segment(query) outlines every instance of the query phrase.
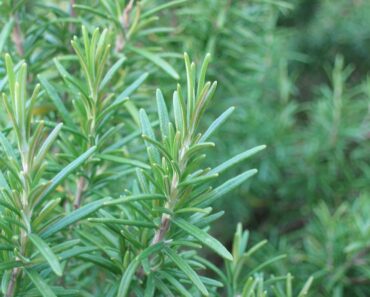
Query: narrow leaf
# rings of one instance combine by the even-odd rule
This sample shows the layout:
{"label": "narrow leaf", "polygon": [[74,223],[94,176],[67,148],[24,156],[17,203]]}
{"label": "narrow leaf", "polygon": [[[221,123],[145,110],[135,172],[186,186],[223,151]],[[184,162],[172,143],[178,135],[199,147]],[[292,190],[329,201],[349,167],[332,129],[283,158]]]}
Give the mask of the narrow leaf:
{"label": "narrow leaf", "polygon": [[57,257],[51,249],[38,235],[30,233],[28,236],[32,243],[33,243],[40,253],[45,259],[49,264],[53,271],[59,276],[61,276],[63,272],[61,266]]}
{"label": "narrow leaf", "polygon": [[180,218],[176,218],[178,219],[172,219],[172,222],[177,226],[190,235],[194,237],[202,243],[207,246],[218,254],[222,257],[228,260],[232,261],[234,259],[233,258],[229,251],[217,240],[204,231],[195,226]]}
{"label": "narrow leaf", "polygon": [[26,270],[27,275],[43,297],[57,297],[52,290],[42,278],[36,273],[38,272]]}
{"label": "narrow leaf", "polygon": [[266,146],[265,145],[261,145],[248,150],[235,156],[234,157],[219,165],[213,169],[207,174],[210,175],[223,172],[224,171],[236,164],[242,161],[260,151],[266,148]]}
{"label": "narrow leaf", "polygon": [[40,75],[38,75],[38,79],[48,95],[49,95],[56,108],[60,114],[63,118],[63,119],[66,123],[67,124],[72,127],[75,127],[73,120],[60,97],[54,87],[44,76]]}
{"label": "narrow leaf", "polygon": [[179,5],[186,2],[188,0],[176,0],[172,1],[165,3],[161,5],[156,5],[153,9],[149,10],[146,12],[142,14],[142,18],[146,18],[154,14],[155,14],[160,11],[174,6]]}
{"label": "narrow leaf", "polygon": [[210,204],[235,188],[254,175],[258,172],[256,169],[252,169],[230,179],[218,187],[206,194],[206,195],[195,200],[193,204],[203,207],[210,205]]}
{"label": "narrow leaf", "polygon": [[115,102],[118,101],[122,100],[122,99],[127,97],[133,93],[141,84],[145,81],[149,74],[148,73],[144,73],[138,78],[123,91],[117,98]]}
{"label": "narrow leaf", "polygon": [[210,135],[212,135],[219,126],[226,121],[226,120],[232,113],[235,109],[235,107],[230,107],[217,118],[210,126],[206,131],[199,141],[199,142],[203,142],[207,140],[208,139]]}
{"label": "narrow leaf", "polygon": [[38,199],[37,204],[39,204],[43,199],[45,197],[52,191],[73,171],[77,168],[83,163],[93,154],[96,149],[95,145],[94,147],[92,147],[84,153],[69,164],[63,169],[52,179],[50,184],[40,196]]}
{"label": "narrow leaf", "polygon": [[72,224],[84,218],[85,218],[102,207],[105,203],[111,199],[112,198],[107,198],[92,202],[76,210],[65,216],[65,217],[48,227],[41,237],[46,238],[50,236]]}
{"label": "narrow leaf", "polygon": [[37,164],[43,161],[44,158],[51,146],[54,142],[58,135],[61,129],[62,129],[63,123],[59,123],[52,131],[48,136],[42,145],[37,154],[35,160],[35,164]]}
{"label": "narrow leaf", "polygon": [[306,282],[303,287],[299,294],[298,293],[298,297],[303,297],[307,296],[309,288],[310,288],[314,279],[312,276],[306,281]]}
{"label": "narrow leaf", "polygon": [[99,87],[100,90],[102,90],[105,86],[112,78],[114,75],[119,69],[126,59],[126,57],[121,57],[109,70],[104,77]]}
{"label": "narrow leaf", "polygon": [[167,137],[168,136],[169,118],[168,111],[165,102],[162,92],[158,89],[157,89],[156,93],[157,105],[159,120],[161,132],[163,137]]}
{"label": "narrow leaf", "polygon": [[12,30],[14,22],[14,19],[12,18],[10,18],[6,24],[3,27],[0,34],[0,54],[3,52],[4,46],[7,42],[7,40]]}
{"label": "narrow leaf", "polygon": [[95,157],[105,160],[115,162],[121,164],[125,164],[130,165],[141,168],[146,169],[150,169],[150,166],[145,163],[138,160],[133,159],[132,157],[128,158],[113,155],[103,154],[99,154]]}
{"label": "narrow leaf", "polygon": [[188,263],[179,256],[177,252],[173,251],[172,249],[166,248],[164,251],[180,270],[184,272],[187,276],[201,292],[204,296],[208,296],[209,294],[207,289],[202,282],[198,275],[191,267]]}
{"label": "narrow leaf", "polygon": [[138,256],[133,260],[131,262],[125,270],[125,271],[121,279],[120,285],[118,291],[117,297],[124,297],[128,296],[129,288],[136,271],[142,260],[143,260],[163,248],[163,244],[159,243],[151,246],[142,251],[140,255]]}
{"label": "narrow leaf", "polygon": [[180,78],[179,75],[173,67],[167,62],[164,59],[157,55],[143,49],[135,48],[132,47],[131,50],[144,57],[152,62],[162,69],[168,74],[172,77],[177,80]]}
{"label": "narrow leaf", "polygon": [[133,260],[126,269],[122,277],[119,288],[118,292],[117,297],[126,297],[132,280],[137,269],[140,263],[138,260]]}

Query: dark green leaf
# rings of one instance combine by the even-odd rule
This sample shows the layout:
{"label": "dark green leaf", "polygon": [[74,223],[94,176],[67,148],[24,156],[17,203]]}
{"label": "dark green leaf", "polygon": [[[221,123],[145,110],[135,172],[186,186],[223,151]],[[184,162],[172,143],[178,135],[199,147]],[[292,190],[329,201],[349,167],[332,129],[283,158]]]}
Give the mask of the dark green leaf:
{"label": "dark green leaf", "polygon": [[207,246],[218,254],[222,257],[228,260],[232,261],[233,258],[229,251],[217,240],[204,231],[180,218],[176,218],[178,219],[172,219],[172,222],[177,226],[183,230],[190,235],[194,237],[198,240],[203,244]]}

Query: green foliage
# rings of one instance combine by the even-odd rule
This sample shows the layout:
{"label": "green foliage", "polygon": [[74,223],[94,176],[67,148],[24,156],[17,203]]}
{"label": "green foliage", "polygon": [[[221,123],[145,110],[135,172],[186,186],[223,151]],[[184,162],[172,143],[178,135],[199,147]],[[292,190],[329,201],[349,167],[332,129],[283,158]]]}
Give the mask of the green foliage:
{"label": "green foliage", "polygon": [[[187,91],[185,97],[179,84],[173,95],[173,112],[169,113],[163,94],[157,89],[157,110],[159,126],[158,131],[143,108],[139,109],[127,99],[143,82],[147,74],[141,73],[124,89],[125,81],[120,81],[119,71],[126,59],[123,55],[111,63],[111,57],[120,54],[112,52],[110,44],[112,31],[95,29],[91,35],[86,27],[82,27],[82,39],[74,37],[71,44],[76,56],[62,55],[54,59],[54,69],[45,71],[38,76],[43,89],[37,84],[30,99],[26,97],[30,84],[25,62],[14,66],[9,55],[5,55],[6,76],[3,81],[10,91],[3,95],[3,104],[10,121],[1,134],[2,153],[1,190],[1,257],[2,294],[7,297],[22,296],[29,293],[42,296],[104,294],[110,296],[126,296],[131,293],[148,295],[191,294],[214,295],[223,284],[219,281],[199,274],[198,270],[207,268],[200,262],[205,259],[191,260],[203,245],[230,262],[233,256],[219,241],[209,234],[209,224],[221,216],[222,212],[212,214],[211,203],[236,187],[257,172],[254,168],[236,176],[213,189],[210,184],[219,174],[264,148],[263,146],[248,150],[212,169],[203,166],[204,151],[215,146],[208,139],[230,114],[231,108],[218,118],[203,133],[199,132],[201,120],[215,93],[216,83],[206,82],[206,70],[211,56],[207,55],[198,75],[195,66],[185,53]],[[149,60],[173,76],[177,77],[171,66],[161,58],[143,49],[131,49],[140,56]],[[90,271],[99,269],[104,276],[104,284],[97,284]],[[124,191],[113,187],[112,181],[124,183],[127,192],[116,199],[115,194]],[[162,9],[182,3],[178,1],[144,13],[145,18]],[[121,116],[127,117],[127,130],[122,132]],[[130,154],[143,154],[146,147],[147,157],[138,160]],[[56,107],[43,111],[40,102],[51,104]],[[132,34],[125,32],[118,39],[128,40]],[[23,55],[24,44],[19,44],[18,54]],[[140,127],[145,146],[140,142],[138,129]],[[21,38],[19,28],[11,33]],[[123,13],[134,8],[130,2]],[[91,11],[88,7],[78,6],[73,7]],[[66,124],[56,124],[60,117]],[[135,10],[140,12],[140,7],[136,5]],[[52,129],[45,135],[47,127]]]}
{"label": "green foliage", "polygon": [[315,274],[315,278],[318,280],[317,284],[320,288],[318,296],[346,296],[353,293],[357,296],[366,296],[370,293],[367,283],[370,278],[368,246],[369,242],[369,220],[368,216],[369,206],[369,199],[368,194],[361,194],[351,205],[347,202],[342,204],[332,213],[326,204],[322,203],[314,209],[315,217],[306,228],[306,237],[303,242],[303,251],[308,264],[306,268]]}
{"label": "green foliage", "polygon": [[[55,174],[51,171],[49,166],[50,152],[62,128],[62,124],[56,125],[54,129],[47,134],[44,121],[33,122],[33,113],[35,104],[39,97],[40,85],[36,85],[31,97],[27,96],[27,67],[24,62],[16,73],[14,70],[14,65],[9,55],[5,55],[5,62],[7,73],[9,93],[2,93],[2,103],[8,114],[10,125],[6,132],[0,132],[2,152],[1,159],[1,237],[2,293],[6,296],[13,296],[17,293],[27,292],[33,284],[44,296],[56,296],[48,285],[39,275],[50,269],[58,276],[62,276],[63,270],[58,255],[68,247],[68,241],[54,240],[52,249],[43,238],[48,231],[50,224],[61,216],[60,205],[61,199],[50,195],[65,179],[69,175],[87,159],[91,156],[95,148],[90,149]],[[27,273],[28,278],[22,278],[23,272]]]}
{"label": "green foliage", "polygon": [[[0,0],[0,297],[31,296],[110,296],[241,296],[246,297],[369,296],[369,262],[368,182],[369,176],[369,79],[362,79],[369,65],[367,52],[369,4],[365,1],[296,1],[162,0],[40,1]],[[239,221],[235,235],[231,232]],[[253,231],[251,236],[244,226]]]}

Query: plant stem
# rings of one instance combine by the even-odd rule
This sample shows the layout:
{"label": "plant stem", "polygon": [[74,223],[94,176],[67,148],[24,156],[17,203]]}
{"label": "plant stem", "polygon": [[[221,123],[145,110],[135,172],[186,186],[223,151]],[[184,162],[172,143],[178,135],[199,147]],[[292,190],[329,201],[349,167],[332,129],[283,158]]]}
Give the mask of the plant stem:
{"label": "plant stem", "polygon": [[77,189],[75,198],[74,207],[76,209],[80,207],[84,190],[86,183],[86,181],[84,177],[82,176],[78,179],[77,184]]}
{"label": "plant stem", "polygon": [[[191,142],[191,134],[188,134],[183,143],[180,149],[179,158],[178,162],[180,170],[180,177],[175,173],[172,178],[171,187],[170,191],[169,196],[170,203],[165,206],[172,210],[175,206],[178,196],[178,186],[182,174],[186,168],[187,161],[185,157]],[[166,213],[162,215],[161,224],[159,228],[155,233],[151,244],[153,245],[163,240],[168,230],[169,230],[171,218],[169,214]]]}
{"label": "plant stem", "polygon": [[125,33],[127,30],[128,29],[130,16],[129,16],[133,8],[133,4],[134,2],[135,1],[131,0],[130,1],[124,9],[122,13],[121,20],[121,25],[122,27],[116,41],[115,48],[116,52],[121,52],[125,45]]}
{"label": "plant stem", "polygon": [[15,267],[12,271],[11,278],[8,287],[5,297],[13,297],[15,292],[16,284],[20,270],[18,267],[16,269]]}
{"label": "plant stem", "polygon": [[15,24],[12,34],[12,38],[16,47],[17,51],[20,56],[23,56],[24,54],[24,50],[22,42],[22,35],[19,23],[18,17],[16,15],[14,16]]}

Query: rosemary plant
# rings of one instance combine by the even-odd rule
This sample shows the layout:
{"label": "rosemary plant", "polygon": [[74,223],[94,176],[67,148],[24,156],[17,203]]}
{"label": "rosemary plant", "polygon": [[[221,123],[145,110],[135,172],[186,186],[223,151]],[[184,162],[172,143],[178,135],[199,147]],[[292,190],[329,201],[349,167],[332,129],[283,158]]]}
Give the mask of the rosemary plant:
{"label": "rosemary plant", "polygon": [[[30,291],[35,287],[45,296],[56,296],[57,292],[48,287],[40,274],[53,272],[57,276],[62,276],[63,269],[59,254],[76,242],[67,240],[57,241],[51,237],[54,233],[49,227],[54,224],[66,219],[60,212],[61,199],[52,194],[58,186],[62,186],[64,179],[89,158],[95,149],[94,146],[66,166],[61,168],[59,172],[55,174],[49,161],[49,154],[62,128],[61,122],[48,134],[43,121],[33,122],[33,108],[39,96],[40,85],[36,85],[31,97],[27,96],[27,67],[25,63],[20,64],[19,70],[15,73],[13,63],[9,55],[5,55],[5,60],[9,90],[8,94],[2,93],[2,105],[7,111],[9,118],[9,126],[0,135],[0,140],[2,149],[0,178],[1,182],[1,196],[0,200],[1,222],[1,259],[2,281],[1,290],[4,296],[10,297]],[[67,222],[63,227],[67,227],[71,222]],[[53,247],[48,246],[53,241]]]}
{"label": "rosemary plant", "polygon": [[[369,203],[368,182],[370,175],[370,159],[367,148],[370,140],[369,110],[370,82],[361,78],[367,71],[368,24],[370,7],[366,1],[320,1],[140,0],[49,0],[0,0],[0,296],[9,297],[53,296],[110,297],[139,296],[225,296],[238,297],[369,296],[369,223],[366,216]],[[240,220],[234,237],[231,231]]]}

